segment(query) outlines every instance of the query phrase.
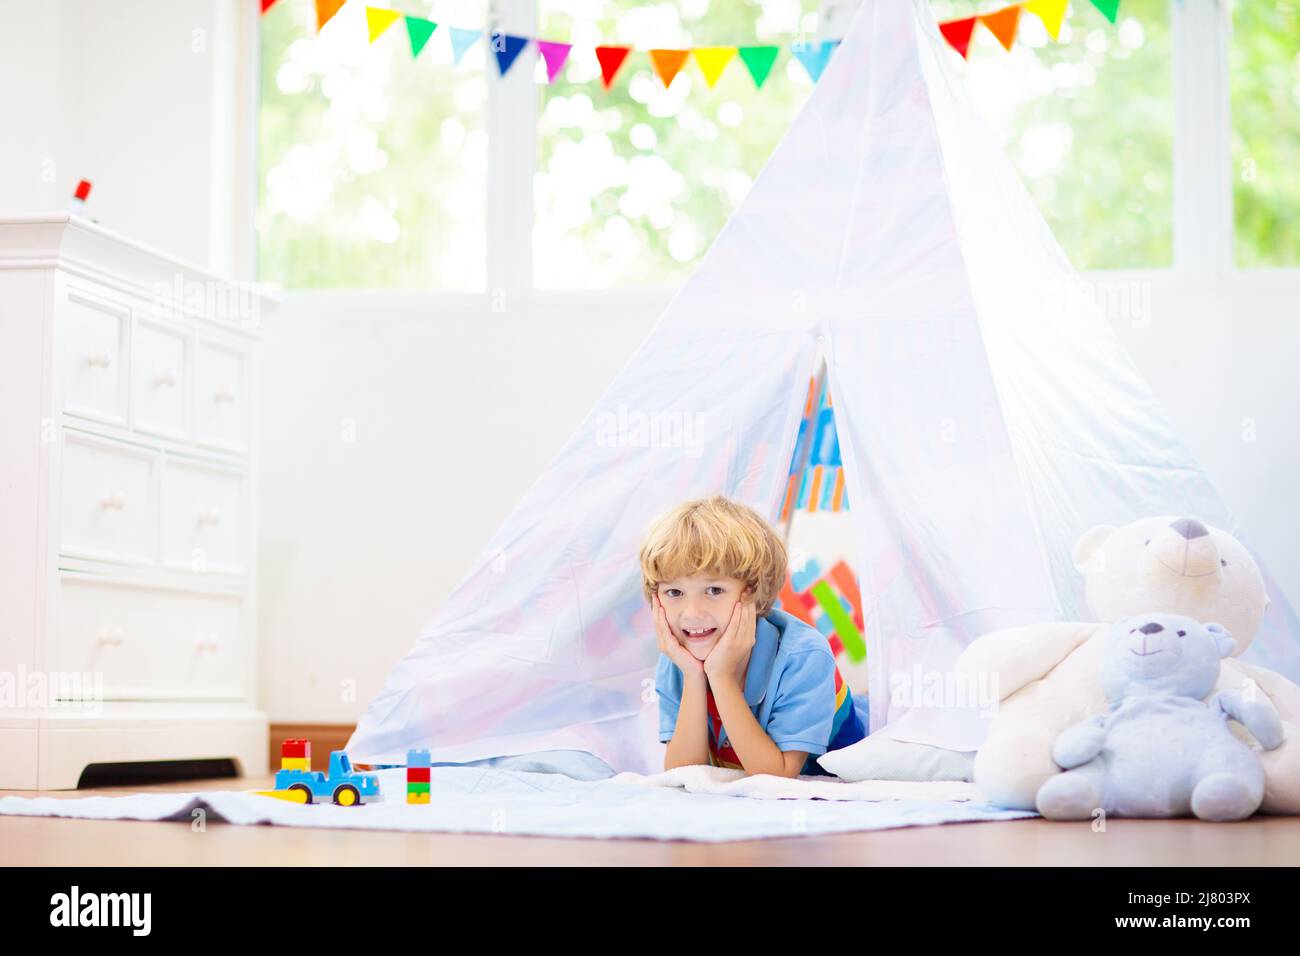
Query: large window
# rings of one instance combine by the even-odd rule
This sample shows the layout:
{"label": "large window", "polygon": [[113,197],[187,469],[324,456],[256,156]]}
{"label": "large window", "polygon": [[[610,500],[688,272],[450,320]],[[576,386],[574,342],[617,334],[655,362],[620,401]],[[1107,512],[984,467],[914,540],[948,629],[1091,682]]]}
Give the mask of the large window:
{"label": "large window", "polygon": [[[1081,269],[1161,267],[1172,264],[1173,233],[1172,172],[1173,114],[1169,0],[1123,0],[1114,25],[1089,3],[1075,0],[1062,26],[1059,43],[1051,41],[1038,17],[1022,12],[1017,40],[1008,54],[992,34],[977,26],[964,72],[972,98],[1006,149],[1073,265]],[[970,0],[933,0],[932,7],[940,21],[992,11],[1000,5]]]}
{"label": "large window", "polygon": [[[404,22],[396,22],[373,46],[369,44],[364,3],[350,2],[316,35],[314,3],[278,2],[262,19],[262,84],[259,138],[260,196],[257,218],[259,276],[289,288],[405,288],[447,291],[482,291],[486,284],[486,162],[487,46],[480,41],[454,69],[448,32],[440,25],[414,61]],[[436,3],[406,4],[406,12],[458,24],[482,25],[487,0],[440,0]]]}
{"label": "large window", "polygon": [[[534,283],[541,288],[604,287],[679,279],[698,261],[751,184],[813,85],[788,48],[800,35],[815,36],[817,0],[735,0],[711,5],[705,0],[650,4],[633,0],[539,0],[539,35],[566,38],[575,44],[565,71],[540,91],[537,171],[535,176]],[[694,62],[688,60],[666,90],[644,49],[713,45],[777,45],[781,48],[762,87],[758,89],[740,57],[733,59],[711,90]],[[634,46],[609,92],[604,89],[594,48],[598,43]]]}
{"label": "large window", "polygon": [[[599,288],[678,281],[692,270],[736,207],[814,86],[788,49],[792,40],[817,36],[820,0],[536,0],[536,36],[574,44],[569,60],[551,85],[535,48],[526,49],[514,68],[532,70],[532,83],[487,95],[500,80],[486,43],[481,41],[454,67],[447,26],[482,27],[488,23],[488,0],[389,0],[388,6],[441,23],[425,50],[413,60],[402,21],[369,45],[364,1],[350,0],[318,37],[311,1],[278,2],[263,18],[258,230],[260,276],[292,289],[352,288],[486,291],[488,194],[533,194],[493,218],[493,226],[531,235],[533,285],[545,289]],[[1174,241],[1172,20],[1200,0],[1123,0],[1113,25],[1087,0],[1076,0],[1053,42],[1036,16],[1025,11],[1011,53],[978,26],[963,72],[977,108],[1005,148],[1072,262],[1082,270],[1171,266]],[[1246,266],[1300,264],[1300,231],[1288,227],[1300,217],[1300,0],[1238,0],[1233,11],[1232,78],[1233,160],[1237,262]],[[771,44],[781,48],[771,74],[759,90],[738,56],[711,89],[691,59],[666,90],[651,66],[647,47]],[[592,48],[600,42],[635,47],[607,92]],[[998,0],[930,0],[940,21],[997,10]],[[527,96],[536,96],[536,124],[501,122],[489,144],[488,109],[526,117]],[[1197,30],[1214,28],[1213,18],[1197,18]]]}
{"label": "large window", "polygon": [[1238,0],[1232,10],[1231,87],[1235,261],[1242,267],[1300,265],[1300,39],[1300,3],[1294,0]]}

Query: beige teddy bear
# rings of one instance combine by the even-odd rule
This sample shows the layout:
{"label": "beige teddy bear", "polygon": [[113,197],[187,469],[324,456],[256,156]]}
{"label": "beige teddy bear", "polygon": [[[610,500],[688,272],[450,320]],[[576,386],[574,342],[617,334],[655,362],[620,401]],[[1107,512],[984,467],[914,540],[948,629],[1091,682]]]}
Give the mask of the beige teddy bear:
{"label": "beige teddy bear", "polygon": [[1258,752],[1267,777],[1261,811],[1282,814],[1300,814],[1300,688],[1282,676],[1236,659],[1252,642],[1268,604],[1260,571],[1247,550],[1232,535],[1192,519],[1167,516],[1140,520],[1120,528],[1102,525],[1085,533],[1074,547],[1073,562],[1084,575],[1088,605],[1101,623],[1041,623],[990,633],[970,643],[957,662],[959,672],[996,676],[1000,704],[974,762],[974,780],[991,802],[1011,808],[1034,809],[1038,788],[1061,769],[1052,760],[1052,743],[1066,727],[1108,710],[1098,675],[1111,624],[1137,614],[1163,612],[1222,624],[1237,640],[1236,652],[1222,662],[1219,679],[1208,697],[1229,690],[1268,697],[1282,719],[1283,745],[1264,752],[1240,723],[1230,723],[1232,732]]}

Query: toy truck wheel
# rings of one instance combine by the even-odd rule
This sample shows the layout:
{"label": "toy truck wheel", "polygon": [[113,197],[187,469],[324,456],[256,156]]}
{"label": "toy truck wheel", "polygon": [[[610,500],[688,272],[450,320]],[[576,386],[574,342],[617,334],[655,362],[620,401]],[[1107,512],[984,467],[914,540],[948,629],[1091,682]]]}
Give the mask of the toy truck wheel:
{"label": "toy truck wheel", "polygon": [[309,804],[313,804],[313,795],[309,787],[304,784],[295,784],[287,788],[291,791],[302,793],[304,798],[303,802]]}
{"label": "toy truck wheel", "polygon": [[353,806],[360,803],[360,796],[356,787],[349,784],[345,784],[336,788],[333,794],[333,801],[336,805],[343,806]]}

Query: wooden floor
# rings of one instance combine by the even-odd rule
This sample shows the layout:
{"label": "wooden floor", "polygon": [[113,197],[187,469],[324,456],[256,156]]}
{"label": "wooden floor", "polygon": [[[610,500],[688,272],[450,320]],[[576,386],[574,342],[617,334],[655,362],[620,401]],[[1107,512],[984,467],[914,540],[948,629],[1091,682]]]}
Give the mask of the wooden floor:
{"label": "wooden floor", "polygon": [[[723,844],[629,840],[559,839],[518,836],[425,834],[209,824],[205,832],[194,832],[187,823],[0,817],[0,862],[7,865],[71,865],[430,865],[916,865],[1213,866],[1300,865],[1300,818],[1257,817],[1237,824],[1212,824],[1186,820],[1170,821],[1110,820],[1105,833],[1093,832],[1089,823],[1050,823],[1041,819],[944,825],[814,837],[795,837]],[[272,776],[260,778],[226,779],[112,789],[51,792],[43,795],[63,798],[143,792],[270,788]],[[36,796],[32,791],[0,791],[3,796]]]}

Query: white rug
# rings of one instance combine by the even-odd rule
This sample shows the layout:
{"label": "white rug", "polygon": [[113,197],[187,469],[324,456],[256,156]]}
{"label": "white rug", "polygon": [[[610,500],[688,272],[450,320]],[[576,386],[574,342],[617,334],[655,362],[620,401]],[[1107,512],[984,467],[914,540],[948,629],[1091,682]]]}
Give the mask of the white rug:
{"label": "white rug", "polygon": [[578,780],[559,774],[458,766],[432,768],[430,805],[406,805],[404,769],[379,771],[383,801],[356,807],[293,804],[248,792],[222,791],[81,798],[0,798],[0,815],[191,822],[198,814],[211,821],[305,827],[717,842],[871,830],[959,822],[1018,819],[1036,814],[997,808],[984,803],[971,783],[910,783],[879,781],[850,783],[833,778],[744,777],[741,771],[692,766],[649,776],[625,773],[604,780]]}

